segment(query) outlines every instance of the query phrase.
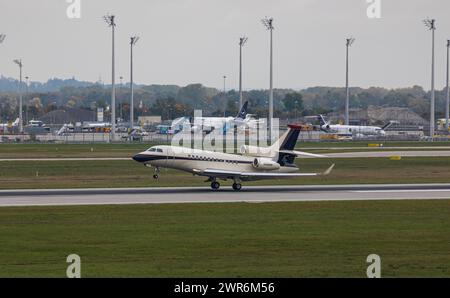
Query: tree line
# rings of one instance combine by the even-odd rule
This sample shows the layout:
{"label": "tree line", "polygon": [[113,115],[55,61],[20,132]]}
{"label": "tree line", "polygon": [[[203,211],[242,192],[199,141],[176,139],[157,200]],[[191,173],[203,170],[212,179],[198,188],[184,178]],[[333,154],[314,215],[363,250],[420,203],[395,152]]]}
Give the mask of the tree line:
{"label": "tree line", "polygon": [[[198,84],[191,84],[183,87],[172,85],[136,85],[134,96],[135,104],[135,116],[146,115],[161,115],[164,120],[184,116],[192,116],[195,109],[201,109],[205,116],[235,116],[239,109],[239,93],[236,89],[225,92]],[[110,88],[101,84],[65,86],[55,91],[40,91],[23,89],[23,99],[24,109],[28,114],[28,119],[38,119],[44,114],[57,109],[63,109],[67,107],[84,109],[94,111],[98,108],[103,108],[108,115],[111,92]],[[299,91],[291,89],[274,89],[274,116],[281,118],[297,118],[302,116],[339,111],[343,111],[345,103],[345,88],[331,87],[311,87]],[[385,107],[407,107],[425,118],[429,118],[429,104],[430,94],[418,85],[409,88],[393,89],[388,89],[376,87],[366,88],[350,88],[350,108],[360,108],[365,109],[370,106]],[[249,101],[249,113],[255,114],[259,117],[267,117],[268,107],[269,90],[247,90],[243,92],[244,101]],[[0,118],[1,122],[13,120],[18,116],[18,93],[13,91],[0,91]],[[116,89],[116,116],[122,117],[125,121],[129,120],[130,102],[130,91],[128,86],[118,85]],[[436,117],[442,117],[445,110],[445,90],[436,91]]]}

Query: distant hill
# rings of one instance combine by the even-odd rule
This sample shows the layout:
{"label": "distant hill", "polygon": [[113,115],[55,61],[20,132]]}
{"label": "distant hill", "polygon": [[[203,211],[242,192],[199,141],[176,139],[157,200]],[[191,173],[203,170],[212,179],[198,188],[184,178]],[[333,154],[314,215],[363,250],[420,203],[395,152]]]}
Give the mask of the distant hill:
{"label": "distant hill", "polygon": [[[30,83],[29,90],[31,92],[52,92],[57,91],[61,88],[66,87],[86,87],[91,86],[97,84],[91,82],[83,81],[79,81],[74,78],[70,79],[63,79],[53,78],[44,83],[31,81]],[[2,76],[0,76],[0,92],[16,92],[19,87],[19,80]],[[25,91],[26,85],[25,78],[23,78],[22,87]]]}

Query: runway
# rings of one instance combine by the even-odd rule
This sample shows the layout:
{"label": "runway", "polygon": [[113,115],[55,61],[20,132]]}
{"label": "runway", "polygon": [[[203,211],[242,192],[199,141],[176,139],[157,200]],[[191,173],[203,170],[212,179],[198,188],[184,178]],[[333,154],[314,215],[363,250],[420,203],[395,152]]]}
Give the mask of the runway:
{"label": "runway", "polygon": [[379,150],[381,151],[375,151],[353,152],[331,153],[324,153],[327,157],[332,158],[355,158],[384,157],[396,156],[407,157],[450,157],[450,151],[448,150],[421,151],[389,151]]}
{"label": "runway", "polygon": [[0,190],[0,207],[17,206],[52,206],[75,205],[105,205],[138,204],[201,203],[229,203],[244,202],[249,203],[282,202],[343,201],[386,200],[408,200],[431,199],[450,199],[450,184],[382,184],[380,185],[330,185],[308,186],[244,186],[242,190],[238,192],[233,191],[230,187],[224,186],[218,191],[211,191],[208,186],[200,187],[152,188],[108,188],[86,189],[68,189],[20,190]]}

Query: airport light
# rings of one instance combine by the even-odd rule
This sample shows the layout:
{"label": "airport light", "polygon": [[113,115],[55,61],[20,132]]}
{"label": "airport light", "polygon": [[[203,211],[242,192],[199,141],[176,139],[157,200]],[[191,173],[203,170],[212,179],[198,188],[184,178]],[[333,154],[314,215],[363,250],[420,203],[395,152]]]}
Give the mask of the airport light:
{"label": "airport light", "polygon": [[0,43],[1,43],[5,40],[6,36],[5,34],[0,34]]}
{"label": "airport light", "polygon": [[435,30],[436,28],[435,23],[435,19],[426,19],[423,21],[425,25],[432,33],[432,45],[431,78],[431,89],[430,110],[430,137],[432,142],[434,137],[435,121],[435,90],[434,86],[435,68],[434,63],[435,65],[435,41],[434,43],[435,37]]}
{"label": "airport light", "polygon": [[349,125],[349,47],[354,43],[355,39],[353,38],[347,38],[346,41],[346,93],[345,112],[345,124],[348,125]]}
{"label": "airport light", "polygon": [[447,40],[447,60],[446,79],[446,124],[445,122],[446,133],[448,133],[449,129],[449,110],[450,98],[449,79],[449,74],[450,62],[449,58],[450,58],[449,54],[450,46],[450,40]]}
{"label": "airport light", "polygon": [[132,130],[134,123],[134,96],[133,77],[133,48],[139,39],[139,37],[137,36],[134,36],[130,37],[130,84],[131,94],[130,113],[130,127]]}
{"label": "airport light", "polygon": [[108,14],[103,17],[105,21],[112,30],[112,83],[111,104],[111,126],[112,124],[111,132],[111,136],[113,141],[115,141],[116,123],[116,114],[115,93],[115,47],[114,36],[116,24],[115,21],[115,17],[114,15],[110,15]]}
{"label": "airport light", "polygon": [[20,59],[16,59],[12,61],[19,66],[19,132],[22,133],[23,133],[23,128],[22,109],[22,100],[23,102],[22,93],[22,66],[23,68],[22,60]]}
{"label": "airport light", "polygon": [[242,83],[242,49],[245,43],[247,42],[248,38],[246,37],[241,37],[239,41],[240,54],[239,63],[239,110],[242,106],[243,102]]}
{"label": "airport light", "polygon": [[269,139],[271,144],[273,125],[273,29],[274,31],[273,22],[273,18],[271,18],[265,17],[265,18],[261,20],[266,29],[270,31],[270,79],[269,100],[269,115],[268,119],[269,133]]}

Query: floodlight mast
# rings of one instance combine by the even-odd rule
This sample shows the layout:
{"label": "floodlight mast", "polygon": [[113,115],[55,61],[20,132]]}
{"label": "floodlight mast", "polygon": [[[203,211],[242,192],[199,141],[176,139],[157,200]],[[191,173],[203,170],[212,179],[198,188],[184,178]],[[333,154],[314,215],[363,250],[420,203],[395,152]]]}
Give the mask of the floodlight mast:
{"label": "floodlight mast", "polygon": [[349,47],[354,43],[355,39],[353,38],[347,38],[346,41],[346,93],[345,112],[345,124],[348,125],[349,125]]}
{"label": "floodlight mast", "polygon": [[111,135],[112,141],[115,141],[116,137],[115,132],[116,134],[116,114],[115,93],[115,43],[114,36],[116,23],[115,22],[115,16],[113,15],[108,15],[110,14],[104,16],[105,21],[112,30],[112,83],[111,104]]}
{"label": "floodlight mast", "polygon": [[447,134],[449,130],[449,110],[450,98],[449,79],[450,58],[450,40],[447,40],[447,59],[446,78],[446,120],[445,124],[446,132]]}
{"label": "floodlight mast", "polygon": [[225,75],[223,75],[223,95],[225,100],[224,109],[224,113],[223,117],[226,117],[226,104],[227,106],[226,97],[226,80],[227,76]]}
{"label": "floodlight mast", "polygon": [[25,114],[25,123],[29,123],[28,111],[29,107],[29,88],[30,80],[29,82],[30,77],[29,76],[25,76],[26,82],[26,91],[25,102],[26,100],[25,107],[26,107]]}
{"label": "floodlight mast", "polygon": [[226,80],[227,76],[225,75],[223,75],[223,92],[225,95],[226,91]]}
{"label": "floodlight mast", "polygon": [[133,48],[139,39],[139,37],[137,36],[134,36],[130,37],[130,87],[131,93],[130,112],[130,129],[133,129],[134,123],[134,95],[133,76]]}
{"label": "floodlight mast", "polygon": [[435,23],[435,19],[427,19],[423,21],[425,25],[432,33],[432,50],[431,73],[431,88],[430,111],[430,139],[432,142],[434,138],[435,122],[435,88],[434,86],[435,76],[435,32],[436,28]]}
{"label": "floodlight mast", "polygon": [[269,140],[271,145],[272,141],[273,121],[273,29],[274,31],[273,22],[273,18],[271,18],[265,17],[265,18],[261,20],[266,29],[270,31],[270,79],[269,100],[269,114],[268,118],[269,134]]}
{"label": "floodlight mast", "polygon": [[242,80],[242,49],[248,39],[247,37],[241,37],[239,43],[240,52],[239,65],[239,110],[242,106],[243,102]]}
{"label": "floodlight mast", "polygon": [[22,108],[23,101],[22,94],[22,66],[23,68],[22,60],[20,59],[16,59],[12,61],[19,66],[19,132],[22,133],[23,133],[23,129]]}

